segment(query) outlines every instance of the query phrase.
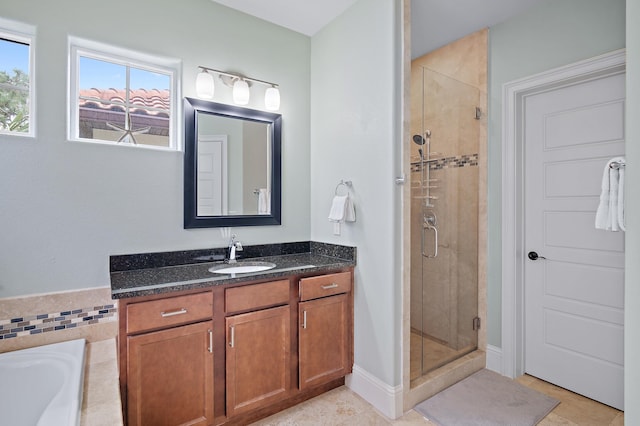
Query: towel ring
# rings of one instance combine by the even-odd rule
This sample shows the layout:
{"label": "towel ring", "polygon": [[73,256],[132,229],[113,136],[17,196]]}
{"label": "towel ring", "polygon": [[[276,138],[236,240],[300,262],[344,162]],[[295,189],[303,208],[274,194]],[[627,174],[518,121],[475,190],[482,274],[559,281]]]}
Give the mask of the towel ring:
{"label": "towel ring", "polygon": [[343,186],[346,188],[347,192],[348,193],[343,195],[348,195],[349,191],[349,189],[352,185],[352,181],[348,180],[348,181],[341,180],[337,185],[334,192],[335,195],[338,195],[338,192],[341,186]]}
{"label": "towel ring", "polygon": [[615,161],[615,162],[610,163],[609,167],[612,169],[616,170],[622,168],[626,166],[627,165],[623,162],[619,162]]}

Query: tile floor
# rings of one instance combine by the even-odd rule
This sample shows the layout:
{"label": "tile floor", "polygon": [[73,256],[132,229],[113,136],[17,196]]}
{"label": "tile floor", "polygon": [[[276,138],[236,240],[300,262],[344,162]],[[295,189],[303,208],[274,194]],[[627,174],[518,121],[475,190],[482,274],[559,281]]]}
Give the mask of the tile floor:
{"label": "tile floor", "polygon": [[[348,425],[352,426],[357,425],[435,425],[412,409],[402,417],[396,420],[389,420],[356,394],[343,386],[277,414],[253,424],[261,426],[306,426],[325,425],[330,426]],[[526,375],[516,379],[521,384],[539,391],[560,400],[560,404],[540,422],[538,426],[555,426],[559,425],[570,426],[624,426],[624,413],[602,404],[550,384],[533,377]]]}

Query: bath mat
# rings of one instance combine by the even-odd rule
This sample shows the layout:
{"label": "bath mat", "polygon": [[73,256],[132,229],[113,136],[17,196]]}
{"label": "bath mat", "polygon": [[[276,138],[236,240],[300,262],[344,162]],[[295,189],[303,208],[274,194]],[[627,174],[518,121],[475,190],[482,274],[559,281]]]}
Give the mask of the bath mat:
{"label": "bath mat", "polygon": [[559,402],[555,399],[520,384],[495,372],[483,369],[417,405],[414,409],[430,421],[442,426],[533,426],[542,420]]}

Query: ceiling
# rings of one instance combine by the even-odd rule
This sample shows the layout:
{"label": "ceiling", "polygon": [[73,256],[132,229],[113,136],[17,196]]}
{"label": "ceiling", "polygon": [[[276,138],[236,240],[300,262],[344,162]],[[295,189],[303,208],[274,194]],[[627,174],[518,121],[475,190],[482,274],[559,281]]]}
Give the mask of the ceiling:
{"label": "ceiling", "polygon": [[[411,0],[411,16],[412,58],[418,57],[482,28],[494,25],[520,13],[542,0]],[[312,36],[356,2],[356,0],[211,0],[216,2],[306,35]]]}
{"label": "ceiling", "polygon": [[433,50],[478,30],[495,25],[523,12],[527,9],[544,0],[411,0],[411,41],[412,59],[423,55]]}
{"label": "ceiling", "polygon": [[308,36],[312,36],[358,0],[212,0],[212,1],[249,14]]}

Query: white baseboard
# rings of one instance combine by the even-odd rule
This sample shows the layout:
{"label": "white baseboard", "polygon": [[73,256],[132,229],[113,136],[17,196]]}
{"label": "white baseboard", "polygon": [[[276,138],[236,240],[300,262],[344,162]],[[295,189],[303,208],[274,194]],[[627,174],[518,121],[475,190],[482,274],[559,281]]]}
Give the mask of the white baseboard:
{"label": "white baseboard", "polygon": [[487,345],[486,352],[486,368],[490,370],[498,373],[503,374],[502,369],[503,371],[502,364],[502,349],[498,347]]}
{"label": "white baseboard", "polygon": [[368,372],[354,364],[352,374],[346,377],[346,386],[359,395],[383,414],[390,419],[397,419],[403,415],[402,402],[402,386],[390,386]]}

